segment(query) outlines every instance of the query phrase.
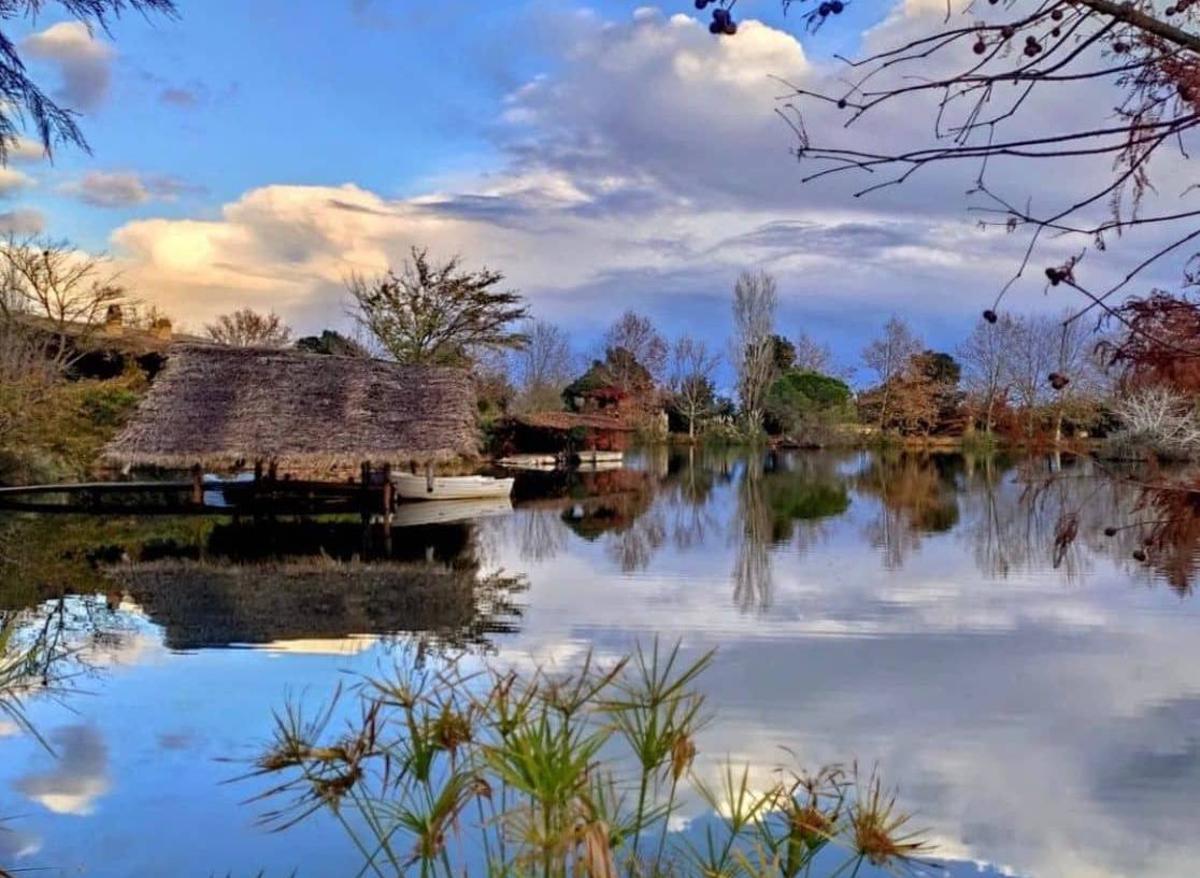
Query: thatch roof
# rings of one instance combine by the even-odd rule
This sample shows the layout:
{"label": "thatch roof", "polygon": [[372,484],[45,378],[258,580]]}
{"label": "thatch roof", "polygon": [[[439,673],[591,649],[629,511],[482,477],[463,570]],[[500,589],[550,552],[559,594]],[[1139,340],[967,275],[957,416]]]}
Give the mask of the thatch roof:
{"label": "thatch roof", "polygon": [[510,600],[524,583],[501,577],[479,579],[473,569],[459,569],[441,565],[398,563],[363,564],[315,560],[256,565],[162,561],[110,568],[108,575],[164,632],[165,644],[172,649],[190,649],[238,644],[260,644],[290,640],[343,638],[348,636],[424,632],[451,640],[476,641],[490,633],[511,630],[521,610]]}
{"label": "thatch roof", "polygon": [[116,351],[137,356],[153,353],[164,353],[172,347],[178,345],[207,343],[202,337],[175,332],[169,323],[157,329],[131,325],[95,323],[53,320],[45,317],[25,314],[18,316],[18,320],[32,331],[52,336],[65,335],[80,351]]}
{"label": "thatch roof", "polygon": [[281,467],[311,470],[353,467],[364,461],[394,464],[444,462],[478,454],[474,388],[466,371],[451,368],[403,366],[365,358],[328,356],[285,350],[188,345],[171,348],[166,365],[128,426],[105,448],[104,459],[115,464],[224,469],[260,460],[277,462]]}

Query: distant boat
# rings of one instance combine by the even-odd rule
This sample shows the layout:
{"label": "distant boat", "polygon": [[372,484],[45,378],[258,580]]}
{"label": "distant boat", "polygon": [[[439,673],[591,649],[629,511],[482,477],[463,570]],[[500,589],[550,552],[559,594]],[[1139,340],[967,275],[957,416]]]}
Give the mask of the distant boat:
{"label": "distant boat", "polygon": [[558,456],[551,454],[518,454],[501,458],[497,463],[503,467],[513,469],[556,469],[559,463]]}
{"label": "distant boat", "polygon": [[428,477],[424,475],[393,474],[392,478],[398,495],[403,499],[416,500],[455,500],[485,498],[507,498],[511,493],[514,482],[514,478],[496,478],[483,476]]}
{"label": "distant boat", "polygon": [[624,458],[624,453],[621,451],[615,451],[588,449],[577,452],[577,458],[580,464],[603,464],[622,463]]}
{"label": "distant boat", "polygon": [[588,459],[579,461],[577,469],[582,472],[595,472],[619,470],[623,468],[623,460],[604,460],[604,459],[593,461]]}

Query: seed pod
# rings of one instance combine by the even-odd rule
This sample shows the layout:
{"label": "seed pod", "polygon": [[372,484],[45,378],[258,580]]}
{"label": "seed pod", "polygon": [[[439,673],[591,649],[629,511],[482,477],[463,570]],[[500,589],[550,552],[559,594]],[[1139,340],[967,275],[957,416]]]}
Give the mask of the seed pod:
{"label": "seed pod", "polygon": [[999,318],[994,310],[989,309],[984,311],[982,315],[984,320],[991,324],[995,324]]}

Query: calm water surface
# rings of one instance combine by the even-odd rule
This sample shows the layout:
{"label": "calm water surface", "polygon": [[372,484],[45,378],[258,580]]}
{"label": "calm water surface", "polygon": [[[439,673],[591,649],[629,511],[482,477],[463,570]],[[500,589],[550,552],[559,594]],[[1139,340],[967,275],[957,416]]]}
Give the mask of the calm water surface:
{"label": "calm water surface", "polygon": [[[255,825],[254,784],[228,783],[271,733],[271,711],[290,698],[321,699],[350,673],[364,673],[456,646],[507,664],[574,663],[588,650],[612,657],[655,635],[681,642],[689,657],[716,646],[719,658],[703,682],[717,718],[701,739],[702,773],[726,756],[770,769],[793,751],[808,765],[855,759],[881,768],[956,875],[1095,876],[1194,876],[1200,853],[1194,820],[1200,804],[1200,607],[1186,586],[1196,558],[1176,557],[1160,571],[1130,560],[1137,532],[1103,537],[1103,527],[1128,520],[1138,497],[1092,470],[1089,462],[809,453],[749,458],[731,453],[696,453],[691,459],[658,452],[638,455],[626,469],[580,477],[531,474],[519,482],[514,508],[463,522],[402,527],[365,545],[356,522],[240,523],[222,519],[20,517],[1,520],[0,615],[71,651],[51,670],[55,690],[28,703],[30,719],[55,750],[53,756],[9,721],[0,726],[0,867],[41,868],[47,875],[347,875],[357,862],[339,830],[321,819],[275,835]],[[1077,540],[1056,552],[1055,530],[1064,512],[1078,516]],[[1017,475],[1046,476],[1060,476],[1033,492]],[[688,817],[704,818],[700,804],[689,802]]]}

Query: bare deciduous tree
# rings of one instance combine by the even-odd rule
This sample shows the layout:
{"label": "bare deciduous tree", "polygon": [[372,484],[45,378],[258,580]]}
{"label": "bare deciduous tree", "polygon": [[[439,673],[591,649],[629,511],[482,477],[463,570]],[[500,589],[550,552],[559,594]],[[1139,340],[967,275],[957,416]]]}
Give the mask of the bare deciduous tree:
{"label": "bare deciduous tree", "polygon": [[778,296],[775,278],[764,271],[742,273],[735,284],[733,302],[734,333],[733,358],[737,375],[737,387],[743,413],[749,429],[756,432],[762,429],[767,391],[775,375],[773,335]]}
{"label": "bare deciduous tree", "polygon": [[61,370],[77,358],[100,327],[110,308],[126,302],[126,294],[108,260],[79,251],[66,243],[34,238],[20,239],[10,236],[0,244],[0,282],[4,287],[4,295],[0,297],[0,319],[11,326],[10,332],[18,332],[17,324],[22,324],[28,337],[40,350],[41,355]]}
{"label": "bare deciduous tree", "polygon": [[1193,401],[1166,386],[1160,385],[1140,388],[1115,400],[1114,412],[1122,424],[1121,432],[1114,438],[1114,443],[1130,450],[1140,449],[1169,459],[1176,458],[1189,459],[1200,455],[1200,421]]}
{"label": "bare deciduous tree", "polygon": [[864,364],[876,374],[881,388],[880,408],[878,421],[881,428],[886,424],[891,413],[892,386],[908,367],[912,358],[922,350],[923,344],[903,319],[894,315],[886,323],[881,336],[866,346],[862,353]]}
{"label": "bare deciduous tree", "polygon": [[704,341],[684,334],[677,339],[672,349],[670,373],[670,384],[674,397],[676,409],[687,420],[689,439],[694,439],[696,421],[711,410],[714,400],[712,377],[719,363],[719,356],[709,350]]}
{"label": "bare deciduous tree", "polygon": [[[656,384],[662,384],[670,351],[667,342],[647,317],[628,309],[606,332],[603,341],[615,383],[627,390],[637,381],[636,366],[640,365],[648,372]],[[611,352],[624,350],[632,357],[613,356]]]}
{"label": "bare deciduous tree", "polygon": [[510,356],[510,377],[517,391],[517,397],[514,404],[517,409],[528,411],[556,410],[562,408],[562,390],[571,380],[576,366],[568,333],[557,325],[544,321],[530,321],[525,326],[524,333],[528,339],[527,345]]}
{"label": "bare deciduous tree", "polygon": [[283,348],[290,342],[291,330],[274,311],[264,314],[248,308],[243,308],[228,314],[220,315],[215,323],[206,325],[205,330],[210,339],[220,344],[233,347],[252,347]]}
{"label": "bare deciduous tree", "polygon": [[814,372],[827,375],[834,375],[834,370],[832,353],[828,344],[818,342],[802,330],[792,341],[795,351],[794,368],[803,371]]}
{"label": "bare deciduous tree", "polygon": [[413,247],[398,274],[391,270],[371,279],[355,274],[346,283],[352,299],[354,318],[387,355],[399,362],[411,364],[468,365],[476,349],[520,349],[529,341],[524,334],[511,328],[529,316],[519,293],[494,289],[504,278],[503,274],[485,268],[475,271],[463,270],[458,255],[436,264],[431,261],[426,250]]}
{"label": "bare deciduous tree", "polygon": [[1023,413],[1027,437],[1032,437],[1036,429],[1038,408],[1048,401],[1050,389],[1046,379],[1053,370],[1058,355],[1055,349],[1055,328],[1049,320],[1026,316],[1013,318],[1013,343],[1010,356],[1007,361],[1007,382],[1013,390],[1014,398]]}
{"label": "bare deciduous tree", "polygon": [[958,350],[958,356],[963,364],[963,376],[965,388],[982,411],[984,432],[991,433],[994,427],[996,407],[1004,401],[1009,389],[1008,381],[1009,375],[1008,361],[1015,343],[1015,325],[1010,315],[1004,315],[994,323],[981,319]]}

